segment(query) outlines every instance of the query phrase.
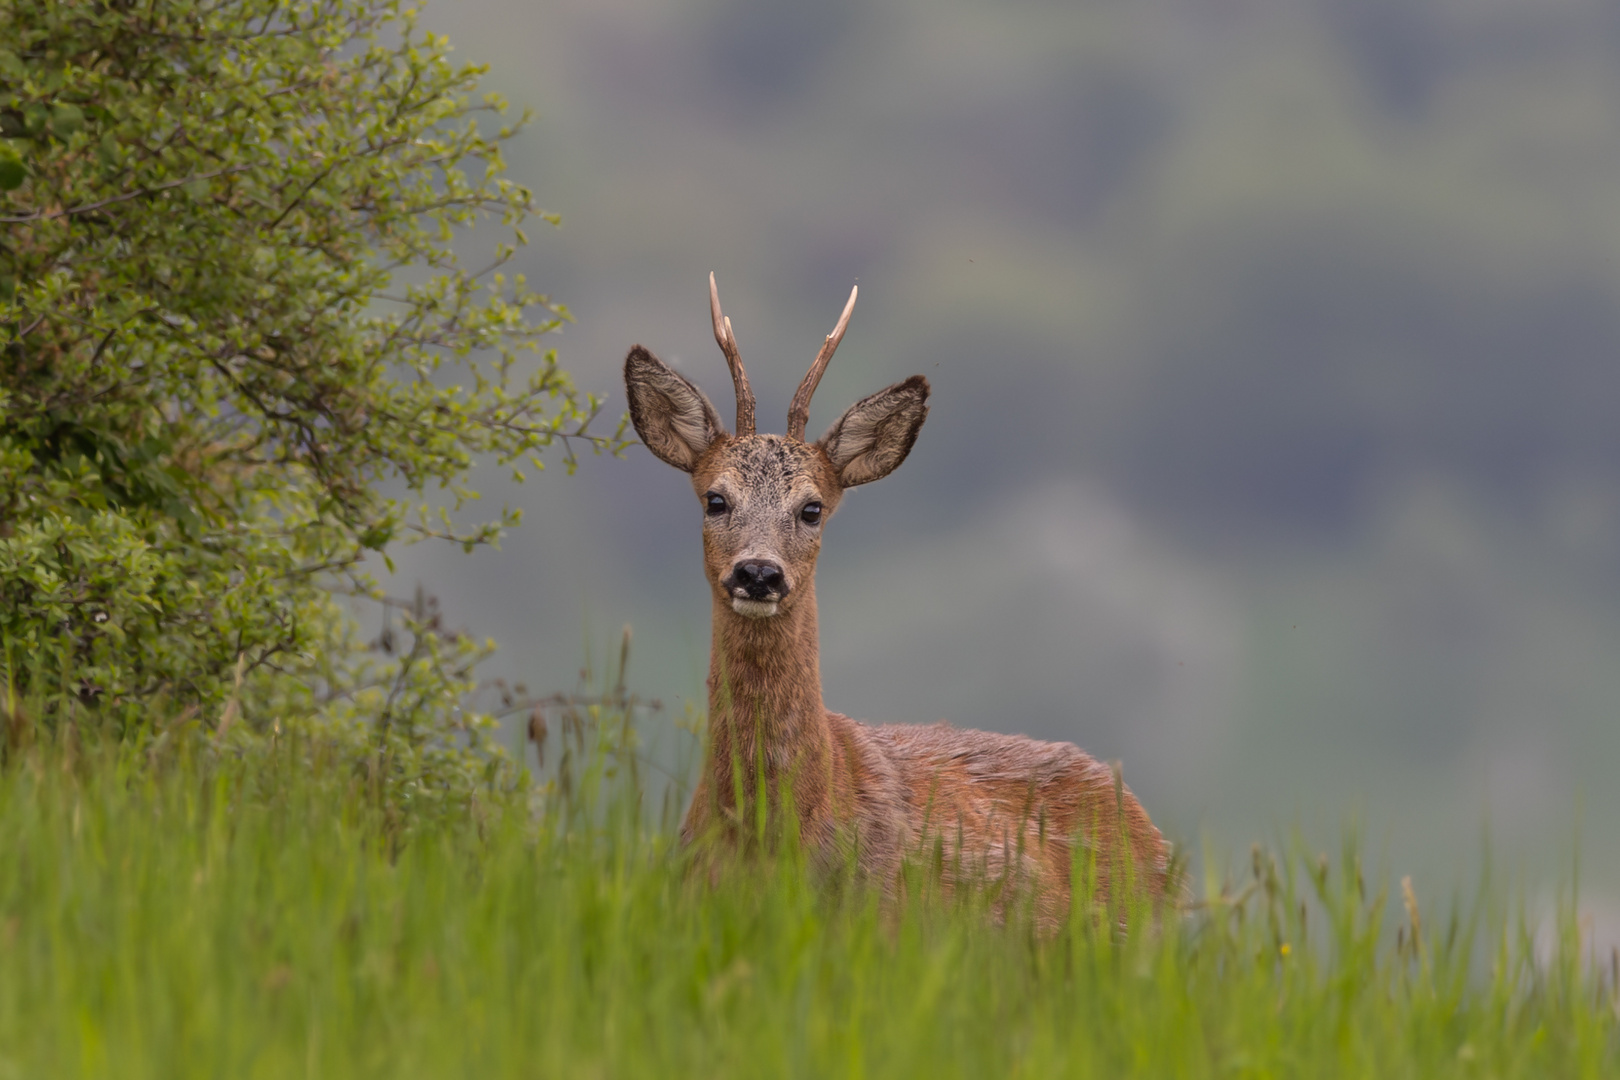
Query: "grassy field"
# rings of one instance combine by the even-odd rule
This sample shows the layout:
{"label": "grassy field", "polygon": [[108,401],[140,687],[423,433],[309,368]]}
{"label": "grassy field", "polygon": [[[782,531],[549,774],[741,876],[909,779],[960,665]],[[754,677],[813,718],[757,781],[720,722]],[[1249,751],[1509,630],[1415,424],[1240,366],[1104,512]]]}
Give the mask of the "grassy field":
{"label": "grassy field", "polygon": [[378,813],[361,781],[288,745],[248,759],[185,753],[153,766],[150,754],[34,749],[0,770],[0,1077],[502,1077],[733,1076],[1620,1077],[1620,1033],[1609,958],[1583,958],[1571,917],[1537,950],[1530,930],[1488,892],[1447,912],[1360,877],[1354,846],[1327,860],[1257,851],[1244,881],[1193,888],[1200,900],[1184,914],[1117,938],[1083,916],[1052,938],[933,902],[886,914],[858,891],[818,887],[789,861],[747,868],[713,886],[686,871],[667,833],[630,824],[584,782],[567,809],[511,798],[423,820]]}

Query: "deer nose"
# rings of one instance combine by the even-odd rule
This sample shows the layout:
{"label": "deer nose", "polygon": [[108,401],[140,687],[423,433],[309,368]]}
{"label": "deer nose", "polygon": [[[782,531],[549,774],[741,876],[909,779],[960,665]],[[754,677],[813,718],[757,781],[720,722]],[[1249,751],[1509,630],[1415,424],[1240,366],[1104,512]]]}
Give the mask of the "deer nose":
{"label": "deer nose", "polygon": [[774,562],[757,559],[748,559],[735,564],[731,574],[721,583],[733,597],[762,601],[769,600],[779,600],[786,596],[789,590],[782,568]]}

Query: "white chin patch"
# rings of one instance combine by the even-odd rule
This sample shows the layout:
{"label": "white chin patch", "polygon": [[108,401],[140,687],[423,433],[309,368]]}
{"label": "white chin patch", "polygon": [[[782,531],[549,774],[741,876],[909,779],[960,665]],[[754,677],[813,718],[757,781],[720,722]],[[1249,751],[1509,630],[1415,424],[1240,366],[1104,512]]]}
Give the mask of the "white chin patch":
{"label": "white chin patch", "polygon": [[732,609],[737,613],[752,618],[764,618],[774,616],[778,613],[779,606],[777,601],[761,601],[738,598],[732,598]]}

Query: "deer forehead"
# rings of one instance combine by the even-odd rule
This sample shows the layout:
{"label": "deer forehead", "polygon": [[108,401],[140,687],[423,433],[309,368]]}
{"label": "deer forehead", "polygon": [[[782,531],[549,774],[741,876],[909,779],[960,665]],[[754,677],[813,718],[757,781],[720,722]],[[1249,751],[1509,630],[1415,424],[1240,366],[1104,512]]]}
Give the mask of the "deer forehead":
{"label": "deer forehead", "polygon": [[784,506],[809,498],[819,498],[830,509],[840,493],[833,470],[824,453],[815,446],[775,435],[756,435],[728,440],[714,448],[694,475],[694,487],[700,496],[712,490],[723,494],[741,509],[749,507],[766,508]]}

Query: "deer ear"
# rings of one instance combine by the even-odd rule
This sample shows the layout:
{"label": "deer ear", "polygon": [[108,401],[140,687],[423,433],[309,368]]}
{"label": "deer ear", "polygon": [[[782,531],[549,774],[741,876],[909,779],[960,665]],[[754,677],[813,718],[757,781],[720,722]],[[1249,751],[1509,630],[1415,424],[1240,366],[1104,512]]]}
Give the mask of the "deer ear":
{"label": "deer ear", "polygon": [[846,488],[880,479],[898,467],[907,456],[927,415],[927,400],[930,390],[927,380],[918,374],[855,403],[815,444],[826,452],[838,474],[841,485]]}
{"label": "deer ear", "polygon": [[686,472],[693,472],[702,453],[725,431],[714,406],[693,383],[667,366],[647,350],[638,345],[631,349],[625,363],[625,380],[632,422],[643,443],[659,459]]}

